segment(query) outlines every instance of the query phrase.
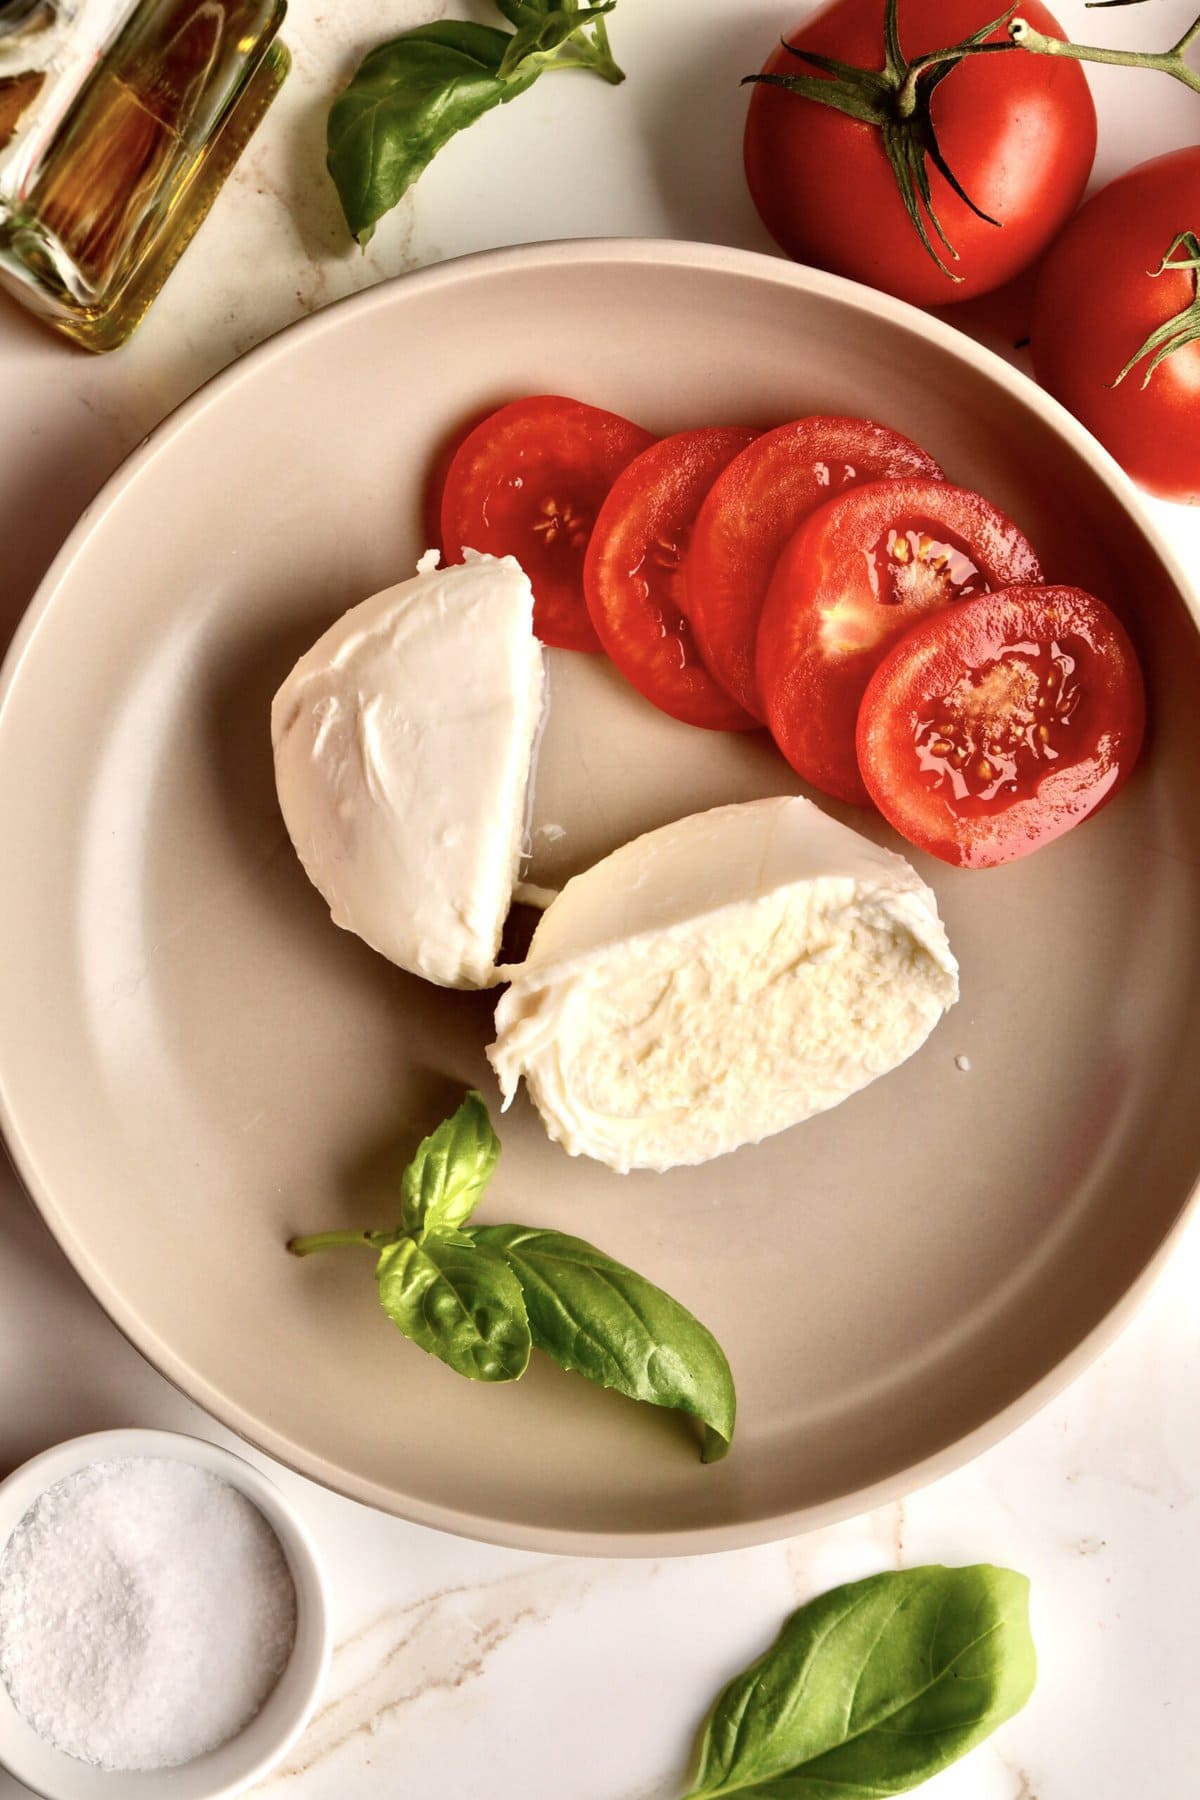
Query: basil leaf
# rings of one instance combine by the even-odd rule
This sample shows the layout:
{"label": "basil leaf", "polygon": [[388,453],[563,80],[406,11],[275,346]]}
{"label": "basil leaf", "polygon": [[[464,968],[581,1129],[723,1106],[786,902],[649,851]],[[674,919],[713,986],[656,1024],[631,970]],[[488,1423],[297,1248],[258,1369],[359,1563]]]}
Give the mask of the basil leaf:
{"label": "basil leaf", "polygon": [[410,1237],[382,1250],[376,1270],[380,1301],[390,1318],[411,1341],[469,1379],[494,1382],[518,1379],[525,1372],[531,1351],[531,1336],[520,1285],[503,1257],[489,1250],[433,1238],[420,1243]]}
{"label": "basil leaf", "polygon": [[543,18],[552,11],[574,12],[578,10],[578,0],[496,0],[497,7],[509,22],[518,28],[538,18]]}
{"label": "basil leaf", "polygon": [[402,1219],[404,1231],[421,1235],[454,1233],[466,1222],[480,1201],[500,1155],[500,1142],[493,1129],[484,1099],[478,1091],[470,1090],[456,1112],[421,1142],[404,1172],[402,1184]]}
{"label": "basil leaf", "polygon": [[448,140],[498,104],[515,96],[536,79],[537,68],[501,80],[498,72],[512,39],[506,31],[460,22],[444,21],[416,28],[381,45],[368,54],[330,110],[327,129],[327,165],[338,191],[347,223],[360,244],[368,243],[378,219],[393,207]]}
{"label": "basil leaf", "polygon": [[783,1800],[873,1800],[916,1787],[973,1747],[1022,1707],[1035,1686],[1036,1658],[1028,1622],[1028,1580],[1007,1569],[979,1565],[962,1568],[931,1566],[877,1576],[835,1589],[792,1614],[772,1648],[725,1687],[712,1708],[699,1743],[698,1774],[688,1796],[744,1795]]}
{"label": "basil leaf", "polygon": [[733,1381],[725,1355],[711,1333],[681,1305],[649,1281],[582,1240],[551,1230],[504,1225],[472,1229],[475,1244],[503,1254],[515,1272],[525,1299],[533,1343],[565,1369],[636,1400],[689,1413],[706,1425],[703,1461],[714,1462],[726,1454],[733,1434],[736,1402]]}

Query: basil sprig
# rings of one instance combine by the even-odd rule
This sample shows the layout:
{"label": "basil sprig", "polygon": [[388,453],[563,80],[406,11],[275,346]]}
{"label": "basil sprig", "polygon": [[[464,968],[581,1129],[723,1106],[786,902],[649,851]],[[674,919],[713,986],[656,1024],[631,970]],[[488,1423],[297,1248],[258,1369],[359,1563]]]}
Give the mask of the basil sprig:
{"label": "basil sprig", "polygon": [[535,1346],[562,1367],[632,1399],[690,1414],[704,1426],[703,1461],[717,1461],[727,1453],[735,1427],[735,1391],[727,1360],[715,1338],[689,1311],[645,1278],[582,1240],[550,1229],[506,1225],[469,1227],[467,1223],[483,1196],[501,1150],[481,1094],[471,1091],[456,1112],[420,1144],[402,1179],[401,1222],[396,1229],[324,1232],[292,1239],[288,1247],[296,1256],[347,1245],[369,1248],[377,1254],[376,1278],[381,1306],[407,1338],[466,1378],[490,1382],[519,1379]]}
{"label": "basil sprig", "polygon": [[589,69],[614,85],[625,79],[610,52],[604,19],[617,0],[581,5],[578,0],[496,0],[497,8],[514,30],[449,20],[416,27],[370,51],[331,108],[327,128],[327,161],[350,231],[365,246],[378,220],[397,203],[447,141],[493,108],[514,99],[547,69]]}
{"label": "basil sprig", "polygon": [[773,1646],[720,1693],[697,1742],[696,1776],[685,1800],[710,1800],[734,1795],[766,1800],[874,1800],[915,1788],[972,1748],[1023,1707],[1036,1683],[1036,1658],[1028,1620],[1028,1580],[1018,1573],[989,1565],[949,1568],[935,1565],[876,1576],[834,1589],[792,1614]]}

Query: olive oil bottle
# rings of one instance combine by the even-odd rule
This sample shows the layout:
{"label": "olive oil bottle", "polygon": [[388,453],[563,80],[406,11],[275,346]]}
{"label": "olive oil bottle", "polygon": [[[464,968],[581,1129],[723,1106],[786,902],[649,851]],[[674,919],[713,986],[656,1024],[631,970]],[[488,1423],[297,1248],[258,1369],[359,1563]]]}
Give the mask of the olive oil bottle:
{"label": "olive oil bottle", "polygon": [[0,0],[0,283],[61,331],[93,351],[113,349],[131,334],[187,244],[288,71],[289,55],[276,36],[285,11],[284,0]]}

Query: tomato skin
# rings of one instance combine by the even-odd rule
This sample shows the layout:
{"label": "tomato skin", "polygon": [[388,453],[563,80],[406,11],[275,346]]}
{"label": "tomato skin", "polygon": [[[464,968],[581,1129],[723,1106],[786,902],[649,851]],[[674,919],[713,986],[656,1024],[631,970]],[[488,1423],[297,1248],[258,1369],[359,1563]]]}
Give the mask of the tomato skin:
{"label": "tomato skin", "polygon": [[765,717],[756,675],[756,645],[760,615],[777,557],[791,534],[809,513],[836,492],[863,482],[912,474],[940,478],[941,471],[933,459],[906,437],[870,421],[811,415],[766,432],[730,463],[713,485],[699,513],[684,567],[685,609],[708,667],[742,708],[760,721]]}
{"label": "tomato skin", "polygon": [[584,565],[584,596],[603,648],[617,667],[643,696],[675,719],[708,729],[734,731],[756,729],[757,721],[736,705],[704,665],[680,602],[682,557],[698,510],[719,472],[760,434],[750,428],[716,427],[673,434],[656,442],[627,465],[615,482],[597,516]]}
{"label": "tomato skin", "polygon": [[1192,146],[1153,159],[1133,168],[1090,198],[1051,250],[1038,276],[1031,336],[1034,367],[1039,381],[1074,413],[1142,486],[1160,497],[1195,504],[1200,498],[1200,343],[1192,343],[1164,359],[1143,389],[1149,357],[1138,363],[1117,387],[1110,385],[1154,330],[1190,304],[1196,292],[1196,276],[1183,270],[1152,276],[1179,232],[1200,230],[1200,147]]}
{"label": "tomato skin", "polygon": [[[776,566],[758,630],[758,676],[769,728],[784,757],[810,784],[840,800],[867,806],[871,801],[858,766],[855,737],[860,704],[870,676],[894,644],[931,611],[967,603],[968,596],[1043,579],[1036,552],[1015,525],[981,495],[943,482],[910,478],[858,486],[817,510],[788,542]],[[943,553],[949,566],[945,575],[919,553],[923,539],[932,539],[927,556]],[[883,547],[897,536],[903,559]]]}
{"label": "tomato skin", "polygon": [[447,469],[441,507],[441,538],[450,560],[457,560],[463,547],[495,555],[514,554],[529,576],[535,597],[534,630],[542,642],[562,648],[599,652],[601,647],[582,595],[582,567],[593,522],[614,480],[629,461],[655,441],[653,435],[620,416],[566,397],[541,395],[518,399],[490,414],[465,437]]}
{"label": "tomato skin", "polygon": [[[910,842],[946,862],[969,868],[990,867],[1022,857],[1063,834],[1112,798],[1133,771],[1144,732],[1144,688],[1134,650],[1120,622],[1100,601],[1076,588],[1017,586],[943,610],[915,626],[890,652],[870,679],[859,714],[856,749],[866,786],[883,816]],[[969,729],[982,728],[969,755],[988,739],[1004,739],[999,756],[1013,752],[1012,778],[994,782],[994,793],[957,793],[955,779],[969,789],[972,767],[956,779],[943,757],[940,769],[929,764],[931,737],[964,689],[977,705],[965,714]],[[1029,690],[1005,682],[1012,673],[1038,676],[1034,691],[1046,705],[1034,712]],[[1035,743],[1039,719],[1048,720],[1052,758]],[[1059,686],[1048,688],[1045,676],[1058,668]],[[987,778],[997,774],[994,755]]]}
{"label": "tomato skin", "polygon": [[[753,85],[744,139],[745,170],[752,198],[766,226],[788,256],[862,281],[922,306],[941,305],[986,293],[1012,278],[1041,254],[1076,208],[1096,154],[1096,113],[1085,76],[1078,62],[1015,51],[966,58],[940,82],[932,99],[932,116],[943,156],[974,203],[1001,224],[992,226],[965,205],[931,164],[929,174],[933,205],[958,258],[957,262],[930,236],[959,281],[949,279],[929,256],[910,221],[876,127],[765,83]],[[884,68],[884,0],[837,0],[787,35],[789,43],[862,67]],[[900,0],[898,20],[902,50],[909,59],[956,43],[997,17],[995,0]],[[1040,0],[1029,0],[1018,9],[1032,26],[1052,36],[1067,35]],[[772,74],[818,74],[779,45],[763,69]]]}

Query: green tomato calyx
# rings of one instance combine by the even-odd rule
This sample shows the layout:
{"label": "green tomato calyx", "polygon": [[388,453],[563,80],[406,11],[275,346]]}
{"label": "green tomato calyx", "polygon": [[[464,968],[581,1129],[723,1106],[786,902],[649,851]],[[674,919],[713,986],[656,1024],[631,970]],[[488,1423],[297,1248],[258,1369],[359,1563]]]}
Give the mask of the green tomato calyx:
{"label": "green tomato calyx", "polygon": [[1000,222],[983,211],[968,195],[942,153],[932,115],[932,98],[938,87],[966,57],[1008,51],[1017,46],[1009,38],[987,43],[994,33],[1011,23],[1016,5],[957,44],[908,60],[902,51],[898,25],[898,0],[887,0],[884,21],[884,64],[880,70],[866,69],[801,48],[783,39],[785,50],[821,73],[814,75],[762,73],[744,78],[746,82],[771,85],[842,112],[878,129],[906,212],[926,252],[950,281],[961,281],[945,259],[960,260],[940,220],[933,199],[929,170],[931,164],[963,203],[984,222],[999,228]]}
{"label": "green tomato calyx", "polygon": [[1144,391],[1158,367],[1168,357],[1200,339],[1200,237],[1188,230],[1176,235],[1156,270],[1147,271],[1148,278],[1155,279],[1168,272],[1191,272],[1193,292],[1190,303],[1154,330],[1128,361],[1110,385],[1115,389],[1144,358],[1151,358],[1140,383]]}

